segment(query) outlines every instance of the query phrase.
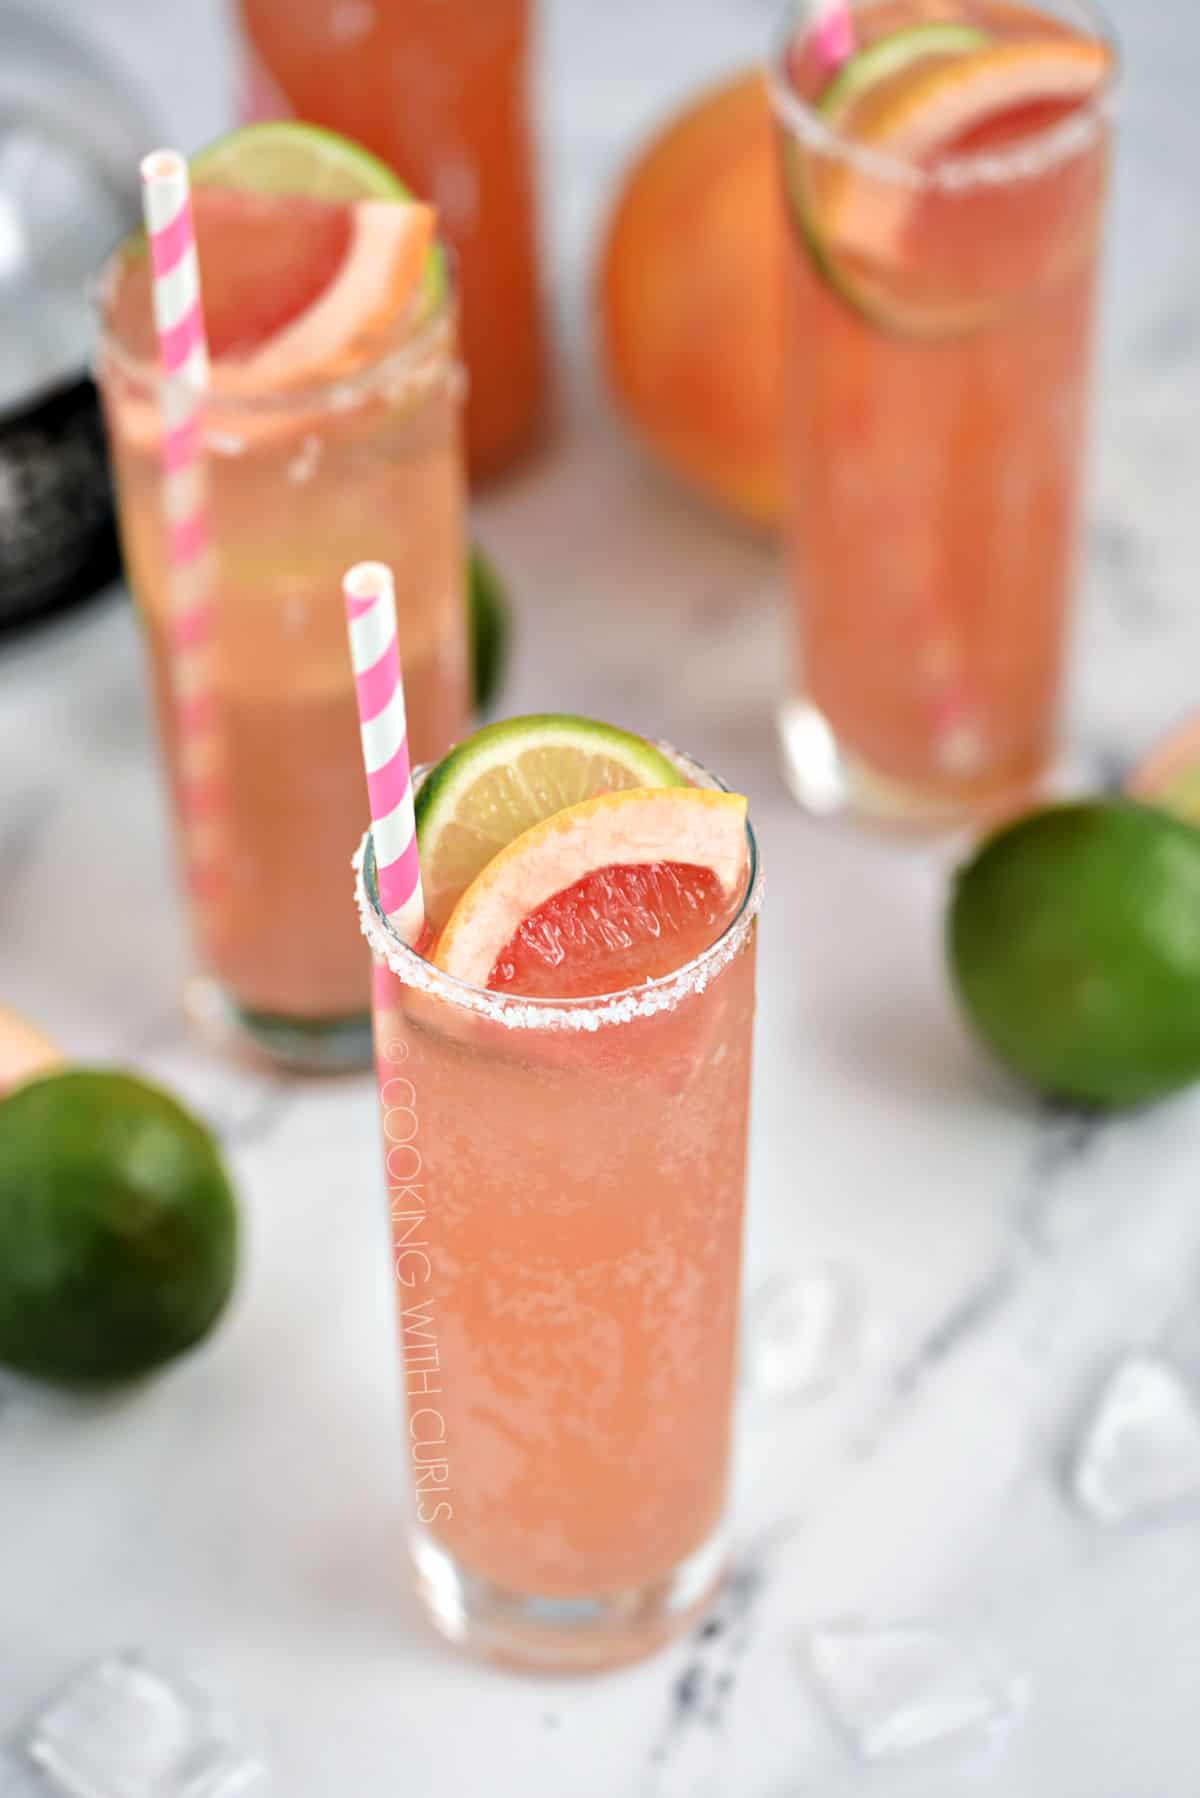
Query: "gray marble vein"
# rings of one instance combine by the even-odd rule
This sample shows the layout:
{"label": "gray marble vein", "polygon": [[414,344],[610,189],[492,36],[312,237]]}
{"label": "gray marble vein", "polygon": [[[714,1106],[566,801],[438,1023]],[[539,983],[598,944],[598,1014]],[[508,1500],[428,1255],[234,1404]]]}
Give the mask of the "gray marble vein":
{"label": "gray marble vein", "polygon": [[666,1716],[651,1746],[643,1790],[647,1798],[673,1798],[721,1792],[724,1781],[737,1775],[725,1765],[722,1739],[753,1642],[757,1608],[765,1592],[778,1550],[791,1534],[794,1524],[776,1529],[736,1553],[725,1582],[713,1604],[685,1642],[683,1664],[672,1672],[667,1696]]}
{"label": "gray marble vein", "polygon": [[1155,590],[1153,545],[1144,531],[1114,512],[1094,519],[1088,538],[1090,565],[1094,575],[1093,586],[1101,603],[1113,609],[1123,629],[1132,635],[1145,636],[1160,630],[1165,622],[1165,614]]}
{"label": "gray marble vein", "polygon": [[991,1264],[959,1293],[949,1308],[931,1324],[910,1354],[893,1370],[885,1413],[876,1428],[857,1444],[860,1456],[875,1452],[882,1434],[894,1425],[903,1409],[917,1399],[927,1381],[983,1331],[989,1328],[1038,1266],[1064,1249],[1060,1233],[1052,1228],[1064,1183],[1073,1182],[1109,1120],[1091,1111],[1048,1105],[1036,1122],[1025,1172],[1010,1210],[1005,1241]]}

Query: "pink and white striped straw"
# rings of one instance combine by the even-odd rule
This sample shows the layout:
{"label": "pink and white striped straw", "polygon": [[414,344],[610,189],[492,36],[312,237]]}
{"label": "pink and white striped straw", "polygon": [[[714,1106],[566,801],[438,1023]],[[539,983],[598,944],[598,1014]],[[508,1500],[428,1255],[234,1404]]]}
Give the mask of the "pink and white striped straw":
{"label": "pink and white striped straw", "polygon": [[162,373],[163,488],[170,584],[170,664],[175,713],[182,833],[189,887],[195,900],[210,897],[221,856],[215,837],[219,804],[221,748],[211,664],[213,625],[213,577],[207,485],[200,434],[200,418],[209,371],[186,161],[176,151],[163,149],[144,157],[141,166],[143,209],[152,265],[152,299]]}
{"label": "pink and white striped straw", "polygon": [[361,562],[348,570],[343,582],[353,672],[355,679],[380,905],[403,941],[415,947],[425,930],[425,909],[418,858],[406,715],[398,648],[394,586],[391,570],[382,563]]}
{"label": "pink and white striped straw", "polygon": [[854,47],[853,22],[849,0],[820,0],[809,35],[809,42],[823,74],[832,74],[852,55]]}

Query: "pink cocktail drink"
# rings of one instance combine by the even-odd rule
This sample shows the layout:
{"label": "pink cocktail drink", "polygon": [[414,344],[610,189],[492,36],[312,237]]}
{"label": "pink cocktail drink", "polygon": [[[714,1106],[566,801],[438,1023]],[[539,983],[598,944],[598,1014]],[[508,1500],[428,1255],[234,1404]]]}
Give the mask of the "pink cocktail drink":
{"label": "pink cocktail drink", "polygon": [[1012,803],[1038,783],[1053,748],[1079,519],[1094,303],[1108,160],[1113,51],[1083,0],[873,0],[840,8],[846,34],[835,69],[792,12],[773,72],[781,183],[788,236],[786,444],[795,667],[783,732],[787,772],[801,802],[823,812],[845,805],[889,819],[943,821]]}
{"label": "pink cocktail drink", "polygon": [[[597,1666],[643,1654],[681,1626],[719,1577],[730,1442],[754,999],[755,916],[761,893],[753,838],[747,829],[744,875],[733,897],[718,895],[695,868],[616,869],[559,894],[497,961],[485,988],[455,980],[401,941],[378,909],[369,847],[360,899],[375,958],[375,1031],[413,1497],[413,1551],[424,1600],[446,1634],[503,1658],[548,1666]],[[609,902],[615,885],[642,917],[657,916],[659,933],[620,949],[597,992],[595,967],[573,966],[571,945]]]}
{"label": "pink cocktail drink", "polygon": [[[395,569],[412,741],[421,756],[439,755],[467,726],[469,715],[463,590],[464,530],[458,428],[461,381],[455,354],[453,298],[447,288],[382,300],[362,331],[352,319],[357,208],[196,188],[197,235],[213,363],[200,421],[211,570],[208,706],[222,770],[217,861],[192,921],[200,970],[238,1021],[267,1051],[312,1065],[343,1065],[369,1054],[369,960],[345,903],[345,872],[356,838],[363,783],[354,684],[347,664],[340,582],[346,565],[366,552],[385,558]],[[115,472],[126,570],[140,613],[176,819],[185,836],[181,716],[161,402],[146,260],[135,253],[117,257],[104,278],[99,372]],[[339,342],[338,304],[350,306],[349,342]],[[306,324],[323,306],[324,342]],[[298,372],[291,352],[311,360]]]}

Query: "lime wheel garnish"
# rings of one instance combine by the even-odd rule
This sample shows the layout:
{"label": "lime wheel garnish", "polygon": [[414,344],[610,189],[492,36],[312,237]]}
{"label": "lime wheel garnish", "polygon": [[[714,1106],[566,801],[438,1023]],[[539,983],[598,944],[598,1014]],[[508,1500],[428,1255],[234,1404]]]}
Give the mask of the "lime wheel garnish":
{"label": "lime wheel garnish", "polygon": [[663,752],[637,735],[586,718],[563,714],[536,714],[502,721],[476,732],[448,754],[425,778],[416,798],[417,834],[427,917],[432,930],[440,930],[466,889],[500,851],[525,831],[552,814],[600,794],[634,788],[683,786],[685,777]]}

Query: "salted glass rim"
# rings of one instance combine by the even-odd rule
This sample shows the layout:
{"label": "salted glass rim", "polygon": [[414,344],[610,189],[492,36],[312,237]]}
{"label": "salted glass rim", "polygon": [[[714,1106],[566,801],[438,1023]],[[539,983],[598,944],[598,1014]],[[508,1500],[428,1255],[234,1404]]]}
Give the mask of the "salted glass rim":
{"label": "salted glass rim", "polygon": [[[205,411],[227,415],[288,415],[320,409],[335,410],[355,404],[361,394],[406,373],[417,373],[444,337],[445,360],[455,361],[454,337],[447,327],[452,323],[459,298],[458,261],[450,247],[439,239],[445,281],[436,308],[414,318],[402,337],[381,343],[379,350],[347,373],[328,379],[249,393],[222,389],[219,379],[204,391]],[[96,371],[107,357],[125,378],[135,381],[147,394],[162,400],[169,384],[156,359],[137,356],[107,322],[107,307],[126,247],[119,244],[89,281],[86,294],[98,332],[95,356]]]}
{"label": "salted glass rim", "polygon": [[[812,148],[875,179],[922,190],[964,191],[1037,178],[1061,163],[1087,151],[1096,142],[1115,105],[1123,70],[1118,39],[1106,12],[1092,0],[1063,0],[1063,6],[1091,41],[1105,45],[1110,54],[1109,68],[1093,94],[1057,123],[1026,134],[1000,149],[947,153],[922,166],[903,156],[865,145],[833,127],[813,104],[797,93],[787,70],[787,56],[796,31],[799,10],[797,0],[785,0],[770,45],[764,71],[776,121]],[[871,1],[854,11],[871,11]]]}
{"label": "salted glass rim", "polygon": [[[553,999],[494,993],[434,967],[398,936],[379,904],[371,830],[367,831],[353,860],[361,928],[371,948],[404,984],[492,1020],[509,1029],[592,1031],[669,1011],[691,994],[700,994],[743,948],[762,903],[763,879],[755,832],[747,815],[748,870],[738,908],[714,942],[673,972],[612,994]],[[665,743],[658,744],[698,785],[720,791],[730,790],[699,763]],[[424,765],[413,772],[414,790],[418,790],[431,766]]]}

